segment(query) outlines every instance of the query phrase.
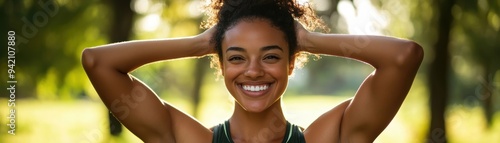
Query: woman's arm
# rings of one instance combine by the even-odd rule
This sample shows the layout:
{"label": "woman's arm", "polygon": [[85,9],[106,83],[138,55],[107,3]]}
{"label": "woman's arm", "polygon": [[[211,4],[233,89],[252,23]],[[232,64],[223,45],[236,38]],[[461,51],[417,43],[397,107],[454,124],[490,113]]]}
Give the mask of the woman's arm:
{"label": "woman's arm", "polygon": [[191,37],[179,38],[172,39],[150,40],[132,41],[99,46],[94,48],[84,49],[82,56],[82,61],[85,68],[90,67],[90,68],[94,67],[105,66],[120,71],[118,72],[127,73],[142,65],[157,61],[191,57],[198,57],[213,53],[213,48],[210,47],[210,37],[214,29],[210,29],[199,35]]}
{"label": "woman's arm", "polygon": [[173,39],[138,41],[132,41],[106,45],[85,49],[82,54],[82,64],[91,82],[104,103],[119,120],[130,130],[141,139],[145,142],[204,142],[211,140],[211,132],[194,119],[167,104],[163,104],[156,94],[143,83],[128,73],[136,68],[149,63],[158,61],[190,57],[198,57],[213,53],[210,44],[211,29],[201,34],[193,37]]}
{"label": "woman's arm", "polygon": [[345,35],[312,33],[307,31],[299,26],[298,37],[301,50],[312,53],[338,56],[355,59],[366,63],[374,67],[376,70],[367,77],[358,90],[355,96],[344,112],[342,119],[340,133],[340,138],[341,142],[373,142],[391,121],[399,109],[407,94],[411,86],[420,64],[423,58],[423,50],[419,45],[412,41],[380,36],[352,35]]}

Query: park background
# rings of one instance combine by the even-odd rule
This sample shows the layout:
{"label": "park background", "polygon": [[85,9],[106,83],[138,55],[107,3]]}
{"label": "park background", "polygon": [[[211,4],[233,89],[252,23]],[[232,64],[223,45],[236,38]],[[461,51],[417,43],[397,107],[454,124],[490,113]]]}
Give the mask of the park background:
{"label": "park background", "polygon": [[[7,64],[7,49],[0,50],[1,83],[0,110],[0,142],[17,142],[22,143],[41,142],[62,143],[71,142],[80,143],[139,142],[138,138],[110,118],[107,110],[90,83],[80,63],[81,53],[84,48],[110,43],[131,40],[190,36],[200,33],[199,24],[205,17],[200,8],[205,2],[196,0],[0,0],[0,37],[7,46],[7,31],[16,31],[16,101],[16,135],[8,134],[9,98]],[[425,51],[425,57],[410,92],[395,118],[382,134],[377,138],[376,142],[434,142],[481,143],[500,142],[500,70],[500,0],[311,0],[316,11],[331,29],[330,33],[384,35],[411,39],[422,45]],[[210,68],[208,58],[169,61],[149,64],[131,73],[147,84],[162,98],[201,121],[205,126],[210,127],[227,119],[232,112],[232,101],[221,80],[216,80],[215,70]],[[334,57],[324,57],[311,60],[304,68],[296,70],[284,98],[285,113],[290,121],[305,127],[321,114],[347,98],[352,97],[360,84],[373,68],[360,62]]]}

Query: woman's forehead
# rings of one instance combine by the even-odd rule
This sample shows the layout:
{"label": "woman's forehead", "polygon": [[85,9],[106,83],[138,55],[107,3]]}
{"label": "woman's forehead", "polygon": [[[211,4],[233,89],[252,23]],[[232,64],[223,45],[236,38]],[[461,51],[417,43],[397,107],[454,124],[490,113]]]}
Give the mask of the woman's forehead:
{"label": "woman's forehead", "polygon": [[282,48],[284,50],[288,50],[288,44],[285,38],[284,32],[281,31],[277,28],[271,25],[271,23],[267,20],[254,20],[243,20],[239,22],[231,28],[225,32],[224,40],[222,42],[222,50],[226,50],[229,47],[255,48],[265,47],[275,45]]}

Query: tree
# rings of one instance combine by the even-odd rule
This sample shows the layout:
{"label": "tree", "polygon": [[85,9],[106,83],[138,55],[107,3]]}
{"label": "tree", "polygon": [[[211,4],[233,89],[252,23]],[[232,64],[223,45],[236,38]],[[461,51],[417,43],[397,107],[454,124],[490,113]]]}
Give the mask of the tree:
{"label": "tree", "polygon": [[450,61],[449,54],[449,46],[451,26],[453,21],[453,18],[451,12],[452,7],[455,3],[455,0],[440,0],[438,1],[434,1],[437,9],[438,9],[438,14],[436,19],[438,28],[437,35],[437,39],[435,44],[433,48],[434,54],[434,58],[430,64],[428,80],[429,84],[430,98],[431,120],[428,137],[428,142],[436,142],[443,143],[447,142],[447,137],[446,132],[445,121],[444,117],[448,99],[449,88],[448,87],[448,81]]}

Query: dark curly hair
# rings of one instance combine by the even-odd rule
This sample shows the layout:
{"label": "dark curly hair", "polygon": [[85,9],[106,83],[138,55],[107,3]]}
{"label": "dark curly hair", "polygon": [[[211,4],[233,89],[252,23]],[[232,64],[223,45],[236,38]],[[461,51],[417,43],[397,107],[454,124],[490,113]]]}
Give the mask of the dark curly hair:
{"label": "dark curly hair", "polygon": [[328,30],[321,19],[317,18],[312,8],[308,3],[302,4],[297,3],[296,0],[211,0],[206,7],[206,13],[209,18],[202,23],[202,28],[208,28],[215,26],[216,30],[210,42],[214,43],[217,55],[212,56],[212,66],[215,67],[220,68],[222,61],[221,57],[222,55],[222,43],[226,31],[230,29],[238,23],[243,20],[263,19],[269,21],[271,25],[284,33],[285,39],[288,43],[289,47],[289,58],[296,58],[296,66],[301,67],[307,60],[307,56],[302,53],[299,53],[297,49],[297,40],[295,28],[295,20],[303,24],[306,29],[314,31],[319,28],[326,31]]}

